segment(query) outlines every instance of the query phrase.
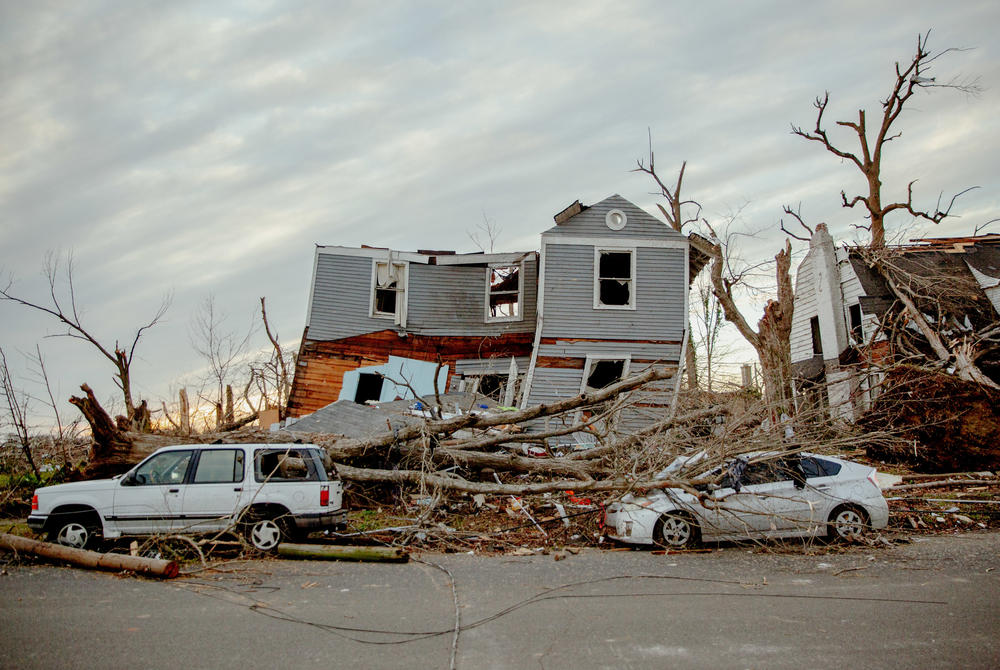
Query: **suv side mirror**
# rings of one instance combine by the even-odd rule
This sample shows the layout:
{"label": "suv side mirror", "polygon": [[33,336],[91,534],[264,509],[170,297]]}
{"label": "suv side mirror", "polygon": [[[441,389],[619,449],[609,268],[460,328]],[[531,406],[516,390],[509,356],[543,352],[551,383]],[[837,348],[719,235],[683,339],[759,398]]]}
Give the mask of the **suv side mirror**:
{"label": "suv side mirror", "polygon": [[145,477],[141,475],[137,475],[134,471],[125,474],[122,478],[122,485],[127,486],[132,486],[144,483]]}

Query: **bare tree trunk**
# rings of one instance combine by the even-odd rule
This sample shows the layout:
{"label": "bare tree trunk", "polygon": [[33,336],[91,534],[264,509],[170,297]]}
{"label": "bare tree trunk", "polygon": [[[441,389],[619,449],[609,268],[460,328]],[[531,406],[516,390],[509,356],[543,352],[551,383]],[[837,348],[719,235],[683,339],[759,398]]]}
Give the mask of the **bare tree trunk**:
{"label": "bare tree trunk", "polygon": [[8,534],[0,534],[0,549],[8,551],[28,553],[53,560],[91,569],[114,571],[115,572],[128,571],[147,576],[152,576],[170,579],[179,575],[179,566],[175,561],[111,553],[102,553],[63,546]]}
{"label": "bare tree trunk", "polygon": [[689,330],[688,339],[685,355],[685,363],[688,385],[689,390],[698,390],[699,386],[697,370],[697,361],[693,336]]}
{"label": "bare tree trunk", "polygon": [[785,248],[776,255],[777,300],[769,301],[765,307],[764,315],[758,324],[759,341],[758,354],[760,358],[764,380],[766,404],[777,412],[783,411],[793,414],[793,401],[791,387],[791,369],[790,336],[794,306],[794,297],[790,275],[791,247],[787,239]]}
{"label": "bare tree trunk", "polygon": [[286,418],[286,407],[290,391],[291,384],[283,351],[276,334],[272,334],[266,312],[265,297],[260,297],[262,317],[266,334],[274,349],[277,365],[277,387],[279,418]]}
{"label": "bare tree trunk", "polygon": [[180,429],[183,434],[188,435],[191,433],[190,422],[190,408],[187,393],[185,388],[181,388],[179,392],[180,418]]}
{"label": "bare tree trunk", "polygon": [[120,431],[111,418],[98,402],[92,390],[87,384],[83,384],[80,389],[85,393],[84,397],[72,396],[68,401],[79,409],[91,427],[93,441],[88,465],[85,471],[86,477],[107,477],[125,471],[131,463],[129,457],[133,447],[133,442],[124,432]]}
{"label": "bare tree trunk", "polygon": [[231,385],[227,385],[225,389],[225,409],[224,420],[226,424],[230,424],[234,422],[234,406],[233,391]]}

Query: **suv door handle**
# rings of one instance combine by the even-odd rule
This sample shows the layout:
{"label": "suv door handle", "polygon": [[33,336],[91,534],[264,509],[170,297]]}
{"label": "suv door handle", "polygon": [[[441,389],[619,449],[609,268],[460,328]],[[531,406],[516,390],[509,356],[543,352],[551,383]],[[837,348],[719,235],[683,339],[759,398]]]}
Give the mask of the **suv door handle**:
{"label": "suv door handle", "polygon": [[169,493],[179,493],[179,488],[173,488],[168,490]]}
{"label": "suv door handle", "polygon": [[233,491],[238,492],[242,491],[242,487],[234,487]]}

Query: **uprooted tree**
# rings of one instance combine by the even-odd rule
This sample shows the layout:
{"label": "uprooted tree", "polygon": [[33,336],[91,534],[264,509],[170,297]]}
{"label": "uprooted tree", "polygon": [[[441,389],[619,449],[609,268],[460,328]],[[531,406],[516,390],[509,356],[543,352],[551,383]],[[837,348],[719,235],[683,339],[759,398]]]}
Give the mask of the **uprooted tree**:
{"label": "uprooted tree", "polygon": [[76,301],[73,260],[71,255],[66,259],[64,276],[66,297],[60,297],[60,257],[50,252],[44,261],[44,272],[49,288],[49,304],[29,300],[12,292],[13,280],[8,281],[7,286],[0,290],[0,298],[49,315],[65,326],[67,331],[58,335],[87,342],[115,366],[114,379],[122,394],[126,413],[126,421],[132,430],[141,432],[149,430],[149,411],[146,401],[136,404],[133,399],[131,368],[139,341],[144,333],[158,323],[169,307],[171,300],[169,295],[164,297],[154,315],[149,321],[137,329],[130,343],[123,346],[116,339],[113,346],[108,346],[99,340],[90,328],[83,325]]}

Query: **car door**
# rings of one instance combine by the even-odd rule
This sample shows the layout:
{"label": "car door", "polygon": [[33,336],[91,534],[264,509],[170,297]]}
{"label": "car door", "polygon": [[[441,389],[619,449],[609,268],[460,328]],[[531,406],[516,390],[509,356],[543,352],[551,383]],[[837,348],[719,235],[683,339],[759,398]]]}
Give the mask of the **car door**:
{"label": "car door", "polygon": [[111,519],[124,534],[151,534],[171,531],[179,526],[183,486],[195,450],[170,450],[156,453],[119,480],[115,489]]}
{"label": "car door", "polygon": [[791,472],[782,460],[772,459],[749,464],[741,480],[742,484],[738,492],[733,489],[721,489],[715,493],[719,508],[716,513],[716,523],[738,535],[781,535],[807,532],[802,519],[809,519],[811,512],[810,504],[801,487],[797,486]]}
{"label": "car door", "polygon": [[245,453],[242,447],[208,448],[200,450],[189,483],[185,488],[181,509],[182,523],[185,531],[200,532],[220,530],[229,526],[235,512],[239,510],[245,493],[243,482],[247,471]]}
{"label": "car door", "polygon": [[814,456],[802,456],[798,464],[805,478],[805,484],[802,493],[810,505],[809,516],[804,519],[815,531],[822,531],[831,511],[844,500],[839,474],[841,466],[833,461]]}

